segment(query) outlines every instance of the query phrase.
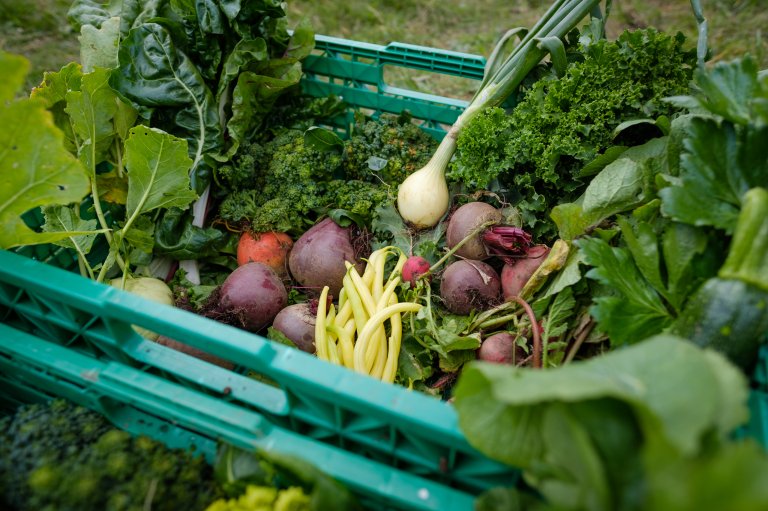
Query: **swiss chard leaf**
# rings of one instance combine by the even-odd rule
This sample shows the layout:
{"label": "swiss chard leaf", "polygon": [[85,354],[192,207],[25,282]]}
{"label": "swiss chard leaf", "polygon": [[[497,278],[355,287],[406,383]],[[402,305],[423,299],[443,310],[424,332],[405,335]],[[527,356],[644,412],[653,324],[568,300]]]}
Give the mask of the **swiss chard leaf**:
{"label": "swiss chard leaf", "polygon": [[128,98],[145,118],[151,118],[165,131],[187,139],[190,155],[192,159],[193,185],[196,191],[201,193],[208,181],[210,169],[203,157],[207,153],[215,153],[224,146],[217,107],[212,94],[196,66],[176,45],[169,32],[158,23],[145,23],[129,32],[120,45],[118,53],[119,67],[111,73],[110,83],[119,93]]}
{"label": "swiss chard leaf", "polygon": [[247,71],[240,74],[233,93],[232,116],[227,125],[228,133],[233,138],[233,146],[235,150],[251,131],[259,127],[278,99],[288,88],[298,84],[302,76],[301,65],[297,63],[282,75],[275,77]]}
{"label": "swiss chard leaf", "polygon": [[155,231],[155,252],[179,260],[186,260],[210,257],[218,254],[220,247],[224,242],[227,235],[221,230],[214,228],[202,228],[193,225],[190,215],[186,212],[178,208],[172,208],[165,212],[161,220],[157,223]]}

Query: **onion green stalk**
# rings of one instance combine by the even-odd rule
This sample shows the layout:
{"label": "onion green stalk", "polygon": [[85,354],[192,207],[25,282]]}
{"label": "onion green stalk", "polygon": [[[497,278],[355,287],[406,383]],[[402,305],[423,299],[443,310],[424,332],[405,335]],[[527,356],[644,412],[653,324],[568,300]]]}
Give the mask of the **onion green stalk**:
{"label": "onion green stalk", "polygon": [[[398,211],[403,219],[417,228],[427,228],[436,225],[449,209],[450,201],[445,175],[445,171],[456,149],[458,135],[471,119],[487,108],[501,105],[517,88],[530,71],[549,53],[556,68],[565,68],[565,52],[562,40],[585,16],[599,9],[601,0],[556,0],[531,30],[515,29],[508,31],[497,44],[488,60],[484,77],[476,93],[465,110],[457,119],[427,164],[404,180],[398,191]],[[522,35],[521,40],[502,61],[502,56],[513,37]]]}

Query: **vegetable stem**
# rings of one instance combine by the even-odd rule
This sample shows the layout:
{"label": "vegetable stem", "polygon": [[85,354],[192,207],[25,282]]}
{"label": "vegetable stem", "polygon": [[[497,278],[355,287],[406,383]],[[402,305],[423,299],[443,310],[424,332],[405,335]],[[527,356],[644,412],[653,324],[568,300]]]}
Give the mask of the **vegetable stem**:
{"label": "vegetable stem", "polygon": [[531,329],[533,337],[533,359],[532,364],[534,368],[542,368],[542,343],[539,331],[539,326],[534,313],[528,302],[518,296],[514,296],[510,299],[522,306],[531,321]]}

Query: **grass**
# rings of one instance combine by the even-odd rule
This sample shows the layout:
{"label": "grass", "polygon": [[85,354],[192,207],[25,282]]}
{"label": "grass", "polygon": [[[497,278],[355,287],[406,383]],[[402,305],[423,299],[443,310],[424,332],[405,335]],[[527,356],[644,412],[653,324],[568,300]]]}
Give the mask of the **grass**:
{"label": "grass", "polygon": [[[288,5],[289,18],[295,23],[304,18],[309,20],[317,33],[382,44],[397,41],[487,56],[497,37],[511,26],[531,26],[550,4],[552,0],[519,0],[515,2],[500,0],[346,0],[291,0]],[[79,49],[77,36],[65,21],[69,0],[0,0],[0,48],[24,55],[32,61],[32,70],[27,81],[27,89],[40,82],[44,71],[57,69],[69,61],[78,59]],[[713,61],[734,58],[748,51],[756,56],[763,68],[768,68],[768,39],[763,39],[761,31],[768,27],[768,11],[765,7],[765,0],[701,0],[710,26],[710,46],[713,51]],[[693,41],[696,36],[696,28],[688,0],[614,0],[608,27],[609,38],[625,29],[651,26],[668,31],[681,31]],[[395,80],[414,89],[457,97],[471,96],[473,84],[446,78],[400,72],[395,75]]]}

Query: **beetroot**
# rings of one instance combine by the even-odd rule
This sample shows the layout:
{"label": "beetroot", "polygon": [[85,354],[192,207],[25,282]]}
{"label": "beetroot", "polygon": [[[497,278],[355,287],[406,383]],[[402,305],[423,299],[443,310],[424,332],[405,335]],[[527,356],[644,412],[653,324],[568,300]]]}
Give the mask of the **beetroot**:
{"label": "beetroot", "polygon": [[232,362],[210,354],[199,349],[162,335],[161,335],[154,341],[159,344],[181,352],[191,356],[229,370],[233,370],[234,366]]}
{"label": "beetroot", "polygon": [[418,256],[410,256],[406,261],[402,269],[402,280],[408,282],[413,286],[415,286],[416,282],[419,278],[430,270],[430,265],[428,261],[422,257]]}
{"label": "beetroot", "polygon": [[[356,264],[356,255],[350,236],[351,228],[343,228],[338,225],[330,218],[326,218],[309,229],[296,241],[289,255],[289,268],[293,277],[301,286],[313,288],[320,292],[324,286],[329,286],[331,295],[337,296],[343,284],[343,278],[346,273],[345,261]],[[364,268],[359,261],[356,265],[361,274]]]}
{"label": "beetroot", "polygon": [[484,340],[478,351],[478,359],[483,361],[502,364],[515,364],[525,358],[525,351],[521,347],[517,345],[515,336],[508,332],[500,332],[490,336]]}
{"label": "beetroot", "polygon": [[449,265],[443,273],[440,288],[440,294],[443,299],[448,310],[456,314],[466,315],[475,310],[485,310],[499,303],[501,290],[500,278],[495,270],[489,265],[481,261],[459,260]]}
{"label": "beetroot", "polygon": [[271,323],[280,310],[287,305],[287,291],[280,278],[273,269],[262,263],[251,262],[239,267],[230,274],[221,286],[219,304],[221,310],[226,311],[239,317],[243,328],[254,332],[260,330]]}
{"label": "beetroot", "polygon": [[[446,243],[449,248],[453,248],[460,242],[483,224],[489,222],[501,223],[503,219],[502,212],[489,204],[481,202],[470,202],[458,208],[451,216],[446,233]],[[490,256],[481,238],[481,232],[477,232],[456,251],[456,255],[467,259],[482,260]]]}
{"label": "beetroot", "polygon": [[309,303],[298,303],[286,307],[281,310],[274,319],[272,326],[279,331],[289,339],[301,350],[310,353],[315,353],[315,332],[316,316],[312,312]]}
{"label": "beetroot", "polygon": [[502,269],[501,276],[501,283],[504,299],[509,300],[513,296],[518,296],[527,282],[543,262],[549,252],[549,248],[543,245],[539,245],[530,250],[527,257],[523,257],[515,259],[510,259],[511,262],[506,263]]}

